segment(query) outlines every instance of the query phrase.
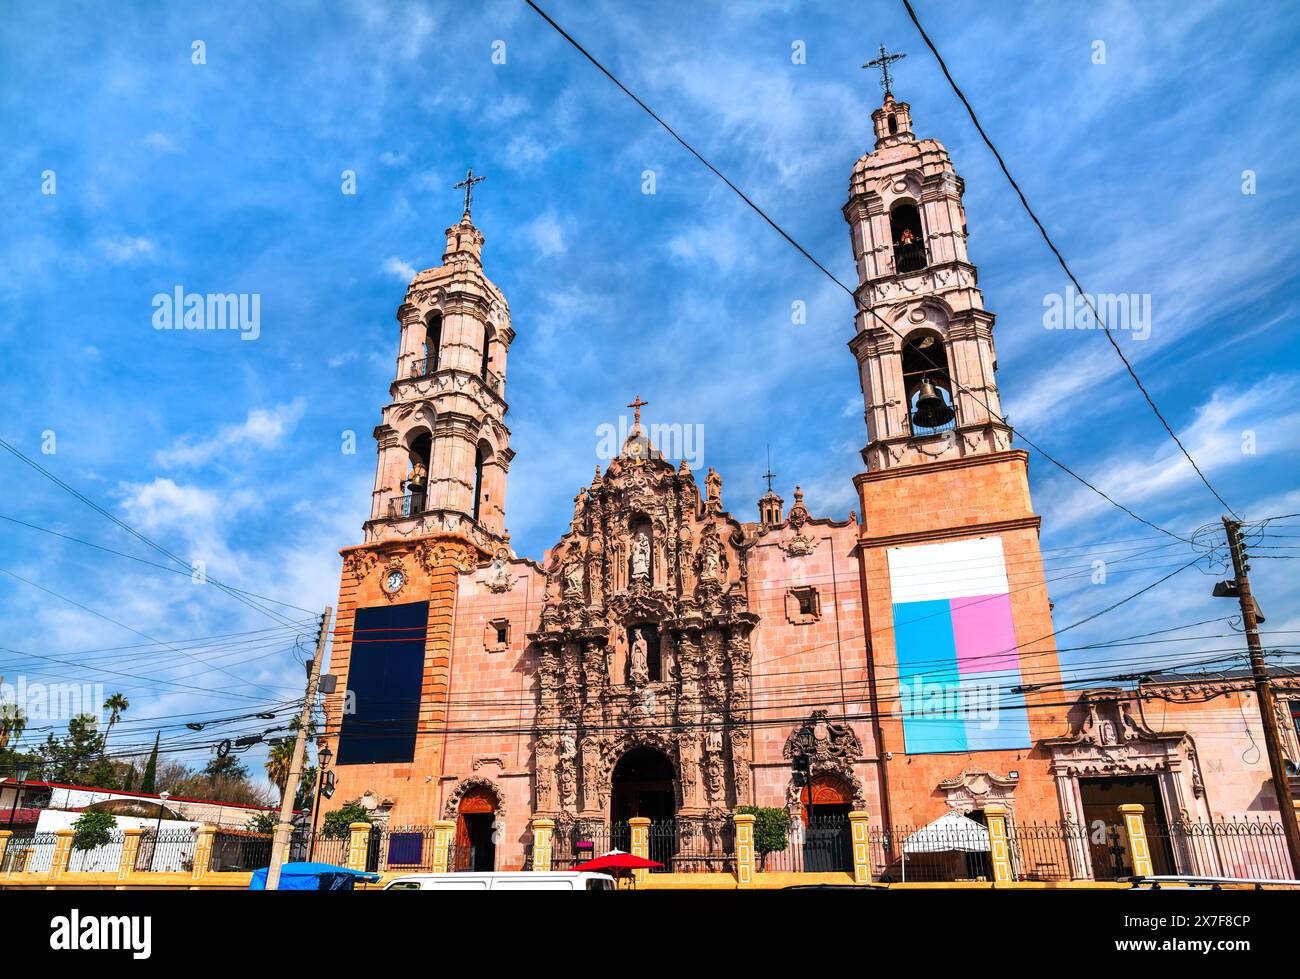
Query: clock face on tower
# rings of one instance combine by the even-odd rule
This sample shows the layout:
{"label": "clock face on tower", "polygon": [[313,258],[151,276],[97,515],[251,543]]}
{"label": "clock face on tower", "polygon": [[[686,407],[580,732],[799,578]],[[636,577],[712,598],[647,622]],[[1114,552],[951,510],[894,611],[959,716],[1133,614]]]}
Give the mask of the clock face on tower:
{"label": "clock face on tower", "polygon": [[402,588],[405,582],[405,577],[403,572],[399,569],[391,569],[386,575],[383,582],[383,589],[390,594],[394,594]]}

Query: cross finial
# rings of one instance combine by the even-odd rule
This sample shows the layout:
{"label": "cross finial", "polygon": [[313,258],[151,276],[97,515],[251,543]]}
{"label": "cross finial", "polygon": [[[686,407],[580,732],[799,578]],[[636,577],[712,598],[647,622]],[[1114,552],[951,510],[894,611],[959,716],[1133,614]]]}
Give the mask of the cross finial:
{"label": "cross finial", "polygon": [[633,402],[629,403],[627,406],[635,409],[635,416],[634,425],[639,427],[640,423],[640,409],[650,403],[641,400],[638,393]]}
{"label": "cross finial", "polygon": [[772,481],[776,474],[771,471],[771,467],[770,444],[767,449],[768,470],[764,475],[767,481],[769,494],[773,492]]}
{"label": "cross finial", "polygon": [[474,176],[472,167],[467,170],[466,179],[454,185],[454,189],[459,189],[464,188],[465,192],[465,208],[464,213],[465,217],[469,217],[471,212],[472,196],[473,186],[487,179],[486,176]]}
{"label": "cross finial", "polygon": [[879,68],[882,75],[881,84],[886,96],[892,96],[892,80],[889,69],[889,65],[894,62],[906,57],[906,53],[888,53],[884,44],[882,43],[879,50],[879,56],[863,65],[862,68]]}

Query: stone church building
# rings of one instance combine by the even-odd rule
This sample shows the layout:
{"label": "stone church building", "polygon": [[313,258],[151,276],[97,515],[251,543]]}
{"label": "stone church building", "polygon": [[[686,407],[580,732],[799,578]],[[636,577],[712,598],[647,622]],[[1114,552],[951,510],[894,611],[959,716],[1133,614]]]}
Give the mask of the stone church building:
{"label": "stone church building", "polygon": [[[1174,815],[1207,802],[1205,765],[1232,768],[1232,751],[1217,741],[1196,746],[1183,729],[1156,730],[1129,705],[1126,691],[1098,691],[1064,706],[1025,450],[1016,446],[999,402],[993,313],[986,310],[968,250],[963,183],[941,143],[913,134],[909,106],[889,94],[872,114],[875,146],[853,165],[844,209],[859,280],[851,353],[859,364],[866,428],[856,514],[824,515],[796,487],[790,507],[771,489],[757,504],[725,498],[722,476],[663,459],[638,419],[618,456],[576,493],[569,529],[539,560],[513,552],[506,529],[507,479],[513,452],[507,420],[507,361],[514,334],[507,299],[484,273],[482,234],[466,214],[449,230],[442,265],[416,274],[399,309],[397,368],[376,434],[379,461],[363,542],[345,549],[331,668],[340,680],[320,743],[335,751],[333,806],[359,801],[389,828],[452,820],[481,867],[521,866],[534,816],[594,837],[636,815],[674,824],[699,854],[725,853],[730,815],[741,805],[788,807],[794,820],[866,810],[874,825],[923,825],[948,812],[973,813],[996,801],[1024,821],[1083,820],[1091,807],[1145,792]],[[1262,791],[1257,770],[1230,791],[1238,808]]]}

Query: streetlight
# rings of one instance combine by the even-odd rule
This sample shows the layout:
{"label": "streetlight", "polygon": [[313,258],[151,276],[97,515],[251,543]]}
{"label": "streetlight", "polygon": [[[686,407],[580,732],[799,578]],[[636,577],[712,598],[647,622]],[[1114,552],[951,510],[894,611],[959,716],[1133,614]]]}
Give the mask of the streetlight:
{"label": "streetlight", "polygon": [[333,756],[332,750],[326,745],[318,750],[318,762],[317,785],[311,819],[309,839],[309,849],[307,857],[308,862],[313,861],[317,821],[320,805],[322,792],[325,782],[325,775]]}
{"label": "streetlight", "polygon": [[22,794],[23,787],[27,779],[29,772],[27,765],[21,765],[16,768],[14,773],[16,782],[14,799],[11,805],[11,810],[7,830],[12,831],[16,813]]}
{"label": "streetlight", "polygon": [[169,797],[169,793],[165,790],[159,793],[159,797],[158,814],[154,840],[150,858],[149,867],[151,873],[154,868],[154,863],[158,847],[162,817],[164,805]]}
{"label": "streetlight", "polygon": [[792,755],[793,783],[799,787],[801,800],[804,792],[807,792],[807,803],[802,806],[802,819],[799,826],[799,841],[802,847],[801,857],[806,871],[808,834],[811,829],[812,806],[811,773],[811,759],[816,747],[816,736],[812,723],[806,723],[799,731],[798,740],[801,751]]}

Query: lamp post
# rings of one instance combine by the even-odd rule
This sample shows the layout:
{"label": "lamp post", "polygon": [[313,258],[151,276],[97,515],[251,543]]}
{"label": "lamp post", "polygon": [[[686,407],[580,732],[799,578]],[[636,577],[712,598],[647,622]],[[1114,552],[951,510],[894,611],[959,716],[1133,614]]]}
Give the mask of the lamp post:
{"label": "lamp post", "polygon": [[325,781],[326,772],[333,756],[332,752],[327,745],[318,750],[317,758],[318,762],[317,784],[311,818],[309,841],[309,849],[307,859],[310,863],[314,858],[314,848],[316,837],[317,818],[320,806],[322,791]]}
{"label": "lamp post", "polygon": [[801,806],[801,814],[804,818],[800,826],[801,858],[803,869],[807,871],[807,857],[812,815],[811,808],[812,802],[811,779],[811,758],[816,746],[815,733],[812,724],[806,723],[799,732],[799,744],[802,751],[793,757],[792,761],[794,782],[800,787],[800,798],[802,803],[802,794],[807,791],[807,803]]}
{"label": "lamp post", "polygon": [[11,831],[14,824],[17,808],[22,797],[22,793],[29,771],[27,765],[21,765],[15,769],[15,794],[11,809],[7,828]]}
{"label": "lamp post", "polygon": [[158,847],[162,817],[164,805],[169,797],[169,793],[164,790],[159,795],[158,815],[155,830],[155,834],[149,862],[149,871],[153,872],[156,855]]}

